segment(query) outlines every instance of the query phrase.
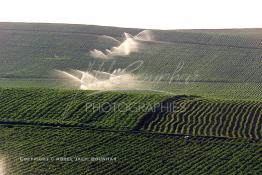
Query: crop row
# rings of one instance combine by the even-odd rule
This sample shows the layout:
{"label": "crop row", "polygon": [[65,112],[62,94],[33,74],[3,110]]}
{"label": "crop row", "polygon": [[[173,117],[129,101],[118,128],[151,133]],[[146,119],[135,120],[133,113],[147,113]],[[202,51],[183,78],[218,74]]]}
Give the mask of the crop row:
{"label": "crop row", "polygon": [[[57,124],[86,125],[90,127],[99,128],[130,129],[131,129],[139,122],[141,117],[152,107],[167,97],[163,95],[155,94],[145,94],[110,92],[75,91],[67,90],[61,90],[21,89],[5,89],[0,92],[0,97],[1,101],[0,106],[0,120],[3,122],[13,121],[11,122],[20,122],[24,121],[34,123],[50,123]],[[145,109],[142,108],[146,104]]]}
{"label": "crop row", "polygon": [[[214,173],[221,174],[237,174],[241,173],[246,174],[257,174],[261,173],[261,161],[259,161],[259,152],[261,152],[261,143],[236,140],[219,139],[209,138],[189,138],[143,134],[116,133],[93,131],[87,131],[79,129],[71,129],[61,128],[57,129],[29,127],[15,127],[11,128],[1,128],[0,138],[5,143],[0,145],[1,153],[5,154],[7,167],[6,170],[10,174],[94,174],[191,174],[210,174]],[[68,157],[89,158],[85,161],[20,161],[19,159],[26,157],[51,157],[55,158],[64,157]],[[115,157],[116,161],[91,161],[90,157]]]}
{"label": "crop row", "polygon": [[208,99],[196,96],[176,96],[172,97],[164,95],[150,93],[112,92],[86,91],[59,90],[29,89],[2,89],[0,92],[0,122],[14,122],[21,123],[25,122],[33,124],[52,124],[85,126],[91,128],[109,129],[118,130],[133,130],[171,134],[223,137],[255,139],[261,139],[262,133],[262,102],[222,100]]}
{"label": "crop row", "polygon": [[244,138],[261,139],[262,129],[262,104],[258,102],[230,101],[226,100],[223,101],[219,100],[209,100],[196,97],[185,97],[181,96],[182,100],[177,100],[169,101],[165,106],[155,110],[157,112],[150,112],[144,116],[144,123],[140,123],[138,127],[140,129],[152,132],[156,132],[174,134],[194,135],[213,136],[240,138]]}

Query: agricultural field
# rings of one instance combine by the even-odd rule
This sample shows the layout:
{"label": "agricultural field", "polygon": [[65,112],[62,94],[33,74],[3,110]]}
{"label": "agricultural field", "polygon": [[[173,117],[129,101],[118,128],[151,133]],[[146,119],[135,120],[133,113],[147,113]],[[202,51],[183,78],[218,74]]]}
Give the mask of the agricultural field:
{"label": "agricultural field", "polygon": [[[139,41],[144,43],[142,51],[137,53],[132,53],[124,58],[120,57],[111,69],[127,66],[134,61],[140,60],[144,62],[140,71],[144,74],[161,74],[172,73],[182,60],[185,64],[179,75],[189,74],[193,74],[197,71],[199,75],[194,81],[231,82],[240,83],[261,82],[260,69],[261,71],[261,57],[262,53],[261,44],[261,40],[246,36],[236,35],[238,36],[225,35],[222,30],[216,34],[208,33],[204,34],[177,30],[179,31],[153,31],[155,39],[162,42],[155,42]],[[133,35],[141,31],[137,29],[126,29],[108,28],[96,26],[87,26],[75,25],[75,30],[60,25],[20,24],[0,23],[1,44],[0,57],[2,62],[0,72],[1,77],[19,78],[53,78],[50,72],[53,69],[76,69],[85,70],[94,62],[93,68],[97,70],[103,61],[94,59],[88,52],[93,49],[108,49],[117,45],[112,39],[106,38],[104,36],[120,38],[124,32],[128,32]],[[109,60],[103,63],[103,69],[107,70],[113,62]],[[102,36],[100,30],[105,30]],[[22,69],[18,66],[23,65]],[[259,29],[257,33],[261,32]],[[155,64],[157,60],[158,64]]]}
{"label": "agricultural field", "polygon": [[[2,64],[0,64],[0,87],[32,87],[71,88],[76,88],[71,83],[66,83],[53,74],[55,69],[66,71],[70,69],[74,69],[85,71],[88,69],[108,71],[121,68],[122,69],[135,62],[139,61],[143,63],[139,69],[134,72],[144,80],[158,78],[160,84],[171,81],[172,79],[172,84],[159,86],[157,85],[156,89],[163,89],[176,94],[181,92],[190,95],[211,96],[211,97],[235,99],[262,99],[261,89],[261,58],[262,54],[261,41],[260,37],[262,32],[261,29],[203,30],[184,30],[162,31],[152,30],[154,38],[160,42],[146,41],[136,41],[142,46],[139,51],[126,56],[118,56],[113,60],[101,60],[93,58],[89,52],[94,49],[103,50],[119,45],[112,37],[121,41],[124,32],[134,35],[142,31],[142,29],[131,29],[108,27],[77,25],[55,24],[34,24],[12,23],[0,23],[0,59]],[[185,87],[183,82],[189,82]],[[182,86],[178,85],[182,80]],[[175,73],[174,77],[171,76]]]}
{"label": "agricultural field", "polygon": [[[254,101],[242,101],[206,99],[198,96],[173,96],[161,93],[135,92],[108,92],[29,88],[23,89],[17,88],[7,89],[3,87],[0,91],[1,104],[0,121],[0,151],[0,160],[1,164],[9,174],[113,174],[214,174],[261,174],[261,153],[262,149],[261,136],[262,131],[261,116],[261,103]],[[123,107],[119,104],[128,104],[130,108]],[[143,110],[133,110],[143,105]],[[114,104],[119,108],[113,108]],[[90,106],[90,102],[95,105]]]}
{"label": "agricultural field", "polygon": [[27,89],[1,89],[0,93],[1,123],[28,124],[47,124],[77,126],[92,128],[109,129],[125,131],[133,130],[182,135],[207,136],[250,139],[258,140],[262,138],[262,102],[223,100],[211,100],[196,96],[175,96],[165,95],[158,93],[110,92],[85,91],[67,90]]}
{"label": "agricultural field", "polygon": [[[211,138],[187,138],[172,136],[153,134],[127,133],[92,131],[79,128],[28,127],[5,127],[1,126],[1,132],[0,136],[1,142],[0,147],[1,151],[0,156],[0,160],[6,155],[2,164],[5,164],[6,171],[10,174],[83,174],[87,175],[96,174],[125,174],[129,175],[146,174],[248,174],[261,174],[261,168],[262,164],[261,159],[261,143],[238,140]],[[29,160],[33,157],[40,160],[37,161]],[[111,161],[106,161],[106,158],[111,159]],[[50,161],[53,157],[54,161]]]}
{"label": "agricultural field", "polygon": [[157,107],[155,111],[146,114],[145,120],[137,127],[152,132],[169,133],[191,135],[223,137],[234,138],[242,138],[261,139],[262,127],[262,103],[258,103],[238,101],[209,100],[197,97],[183,96],[178,96],[163,102],[164,106]]}
{"label": "agricultural field", "polygon": [[[67,24],[46,24],[6,23],[0,22],[0,175],[41,174],[45,175],[54,174],[91,174],[125,174],[129,175],[166,174],[227,174],[258,175],[262,174],[262,71],[262,29],[172,30],[149,30]],[[125,52],[121,52],[121,45],[123,45]],[[115,55],[116,50],[120,52]]]}
{"label": "agricultural field", "polygon": [[[160,94],[144,93],[129,93],[105,92],[66,90],[31,89],[2,89],[0,94],[1,104],[1,111],[0,113],[2,122],[20,122],[50,124],[82,125],[91,127],[108,129],[112,128],[117,129],[132,129],[138,123],[141,116],[152,108],[153,109],[156,104],[168,97]],[[137,107],[143,104],[145,108],[138,109]]]}

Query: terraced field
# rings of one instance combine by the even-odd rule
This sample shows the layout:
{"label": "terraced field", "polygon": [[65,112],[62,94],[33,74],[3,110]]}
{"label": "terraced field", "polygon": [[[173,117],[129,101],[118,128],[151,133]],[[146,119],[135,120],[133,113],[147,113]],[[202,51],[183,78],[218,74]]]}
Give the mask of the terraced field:
{"label": "terraced field", "polygon": [[[1,127],[0,138],[1,142],[0,147],[0,160],[3,160],[1,165],[5,165],[5,172],[8,174],[17,174],[21,175],[36,174],[53,174],[62,175],[81,174],[86,175],[101,174],[122,174],[131,175],[154,174],[240,174],[261,174],[262,170],[261,152],[262,150],[261,143],[236,140],[209,138],[198,138],[192,137],[188,139],[182,137],[150,134],[106,132],[92,131],[83,129],[71,128],[28,127]],[[37,161],[29,160],[31,158],[39,159]]]}

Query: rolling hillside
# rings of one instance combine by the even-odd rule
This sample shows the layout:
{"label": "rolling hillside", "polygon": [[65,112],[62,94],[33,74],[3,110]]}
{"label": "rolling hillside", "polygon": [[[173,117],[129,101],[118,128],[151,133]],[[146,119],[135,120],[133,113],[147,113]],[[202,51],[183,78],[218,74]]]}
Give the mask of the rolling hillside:
{"label": "rolling hillside", "polygon": [[[184,67],[179,74],[192,74],[197,70],[200,76],[194,81],[214,81],[247,83],[252,82],[261,82],[261,68],[262,42],[260,37],[246,36],[236,35],[232,36],[222,30],[217,30],[214,32],[201,33],[197,30],[179,31],[152,31],[155,40],[164,42],[146,42],[142,51],[117,60],[114,68],[121,68],[137,60],[144,60],[144,65],[141,69],[143,73],[156,74],[173,72],[180,61],[185,63]],[[91,61],[96,62],[94,69],[98,67],[101,60],[94,59],[87,53],[94,49],[107,49],[117,45],[113,40],[103,37],[105,35],[118,38],[122,36],[124,32],[128,32],[134,35],[142,30],[135,29],[127,29],[93,26],[46,24],[32,24],[0,23],[0,34],[1,52],[0,56],[1,62],[6,64],[1,64],[1,77],[35,77],[37,78],[50,77],[50,71],[54,69],[87,69]],[[256,32],[258,36],[262,34],[262,30],[257,29]],[[107,69],[110,65],[108,60],[103,69]],[[231,33],[239,31],[232,29]]]}
{"label": "rolling hillside", "polygon": [[[262,96],[258,88],[261,88],[262,52],[261,29],[242,29],[208,30],[178,30],[168,31],[152,30],[151,33],[154,37],[154,41],[136,41],[141,44],[140,52],[132,53],[127,56],[118,56],[113,60],[103,60],[94,58],[90,55],[90,51],[94,49],[103,50],[120,45],[112,37],[122,41],[124,32],[135,35],[143,30],[141,29],[132,29],[109,27],[78,25],[56,24],[37,24],[15,23],[0,23],[0,71],[0,81],[2,87],[20,87],[35,86],[76,88],[78,86],[73,86],[65,83],[58,77],[53,74],[53,70],[63,70],[76,69],[84,71],[92,67],[92,70],[98,70],[102,67],[104,71],[124,68],[137,61],[143,61],[142,66],[134,73],[142,77],[161,77],[161,84],[173,80],[170,86],[161,85],[158,89],[164,89],[174,93],[183,91],[182,94],[194,95],[215,96],[217,91],[221,92],[216,97],[226,98],[224,97],[237,98],[239,94],[246,95],[238,98],[245,99],[261,98]],[[186,91],[184,86],[179,89],[176,82],[189,81],[190,86]],[[209,93],[200,89],[208,89]],[[226,90],[220,91],[222,87]],[[232,88],[236,86],[242,88]],[[176,76],[172,77],[173,72]]]}
{"label": "rolling hillside", "polygon": [[[62,174],[81,174],[86,175],[101,174],[125,174],[130,175],[161,174],[195,174],[244,174],[262,174],[262,90],[262,29],[171,30],[149,30],[96,26],[65,24],[0,23],[0,173],[13,174]],[[114,55],[121,45],[124,52]],[[94,87],[86,90],[78,90],[82,87]],[[91,53],[101,53],[99,57]],[[64,77],[55,73],[64,73]],[[75,77],[71,72],[78,73]],[[136,68],[136,62],[140,67]]]}
{"label": "rolling hillside", "polygon": [[205,136],[212,137],[235,138],[241,138],[258,140],[262,138],[262,106],[261,102],[238,101],[207,99],[195,96],[173,96],[154,93],[114,92],[84,91],[62,90],[36,89],[2,89],[0,95],[1,102],[0,105],[0,123],[12,124],[31,125],[37,124],[41,125],[62,126],[76,126],[97,129],[110,129],[120,131],[137,131],[181,135]]}
{"label": "rolling hillside", "polygon": [[[193,138],[187,139],[182,137],[148,134],[133,134],[109,132],[100,132],[74,128],[22,127],[15,127],[9,128],[1,126],[1,130],[0,137],[1,141],[0,148],[1,152],[0,157],[0,161],[3,156],[7,174],[18,174],[22,175],[35,174],[55,174],[62,175],[81,174],[85,175],[100,174],[132,175],[153,174],[237,174],[261,174],[261,168],[262,164],[261,157],[261,143],[250,142],[238,140],[234,140],[210,138]],[[37,158],[41,161],[29,161],[33,157]],[[111,161],[105,160],[111,158]],[[2,152],[5,151],[6,156]],[[52,157],[55,160],[51,161]]]}
{"label": "rolling hillside", "polygon": [[[262,170],[261,151],[261,136],[262,132],[261,115],[261,102],[211,100],[196,96],[170,96],[157,93],[111,92],[86,91],[72,90],[36,89],[16,89],[0,89],[0,167],[5,173],[12,174],[123,174],[133,175],[142,174],[239,174],[261,174]],[[169,106],[172,102],[174,109],[170,110]],[[143,106],[142,111],[138,110],[139,106]],[[95,105],[90,107],[90,102]],[[117,108],[111,107],[121,105]]]}

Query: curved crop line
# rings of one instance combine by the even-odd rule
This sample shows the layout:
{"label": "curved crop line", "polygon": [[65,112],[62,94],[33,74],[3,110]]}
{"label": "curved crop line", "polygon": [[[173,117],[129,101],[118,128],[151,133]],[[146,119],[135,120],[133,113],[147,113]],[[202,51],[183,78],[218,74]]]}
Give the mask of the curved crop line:
{"label": "curved crop line", "polygon": [[167,133],[168,133],[167,129],[168,129],[166,125],[171,121],[173,117],[172,116],[173,113],[166,113],[162,115],[165,115],[165,119],[166,118],[164,122],[162,124],[160,128],[160,132]]}
{"label": "curved crop line", "polygon": [[174,123],[173,127],[174,125],[174,131],[175,133],[179,133],[178,130],[178,126],[182,123],[180,122],[184,119],[181,118],[188,116],[187,114],[191,112],[192,110],[193,112],[195,108],[198,103],[197,101],[197,103],[191,102],[191,106],[190,106],[189,110],[185,110],[184,112],[178,114],[178,119],[176,123]]}
{"label": "curved crop line", "polygon": [[227,115],[226,113],[226,118],[227,118],[225,122],[223,124],[221,128],[221,135],[224,136],[229,136],[229,138],[231,134],[229,132],[229,128],[230,124],[234,118],[234,116],[239,114],[239,110],[243,108],[240,104],[237,104],[231,109],[235,109],[232,111],[232,115],[231,112],[231,110]]}
{"label": "curved crop line", "polygon": [[211,128],[212,124],[216,123],[215,122],[214,116],[219,110],[220,103],[216,102],[212,109],[208,115],[209,115],[209,120],[205,126],[204,124],[203,132],[204,130],[204,135],[212,135],[209,133],[211,133],[210,129],[211,130],[210,126]]}
{"label": "curved crop line", "polygon": [[261,139],[262,137],[261,133],[262,135],[262,108],[260,108],[259,115],[259,117],[256,123],[256,125],[254,129],[253,133],[256,133],[258,139]]}
{"label": "curved crop line", "polygon": [[241,136],[244,138],[249,138],[248,134],[247,136],[245,132],[248,120],[248,119],[250,116],[250,114],[254,113],[255,109],[256,111],[256,106],[254,105],[253,104],[249,112],[246,113],[246,115],[242,115],[242,119],[243,118],[240,124],[240,128],[239,128]]}
{"label": "curved crop line", "polygon": [[205,135],[207,135],[206,128],[209,123],[211,123],[211,115],[215,109],[215,107],[217,104],[216,102],[212,102],[210,105],[210,110],[208,109],[206,114],[202,114],[205,116],[203,116],[204,118],[204,123],[201,125],[200,126],[199,131],[200,129],[200,134]]}
{"label": "curved crop line", "polygon": [[236,128],[236,124],[237,118],[241,117],[239,115],[239,114],[241,115],[246,109],[249,106],[247,105],[243,105],[242,107],[240,104],[236,112],[234,112],[229,123],[228,124],[226,131],[226,133],[228,133],[230,137],[236,138],[237,137],[237,133],[234,129]]}
{"label": "curved crop line", "polygon": [[[174,116],[174,117],[179,115],[180,113],[182,115],[186,113],[188,109],[190,109],[194,107],[195,103],[196,102],[188,101],[185,106],[182,106],[184,107],[177,111],[177,114],[172,115]],[[174,120],[170,121],[170,122],[167,127],[170,128],[172,123],[178,122],[178,118],[177,116],[176,118],[177,120]]]}
{"label": "curved crop line", "polygon": [[218,126],[217,129],[217,133],[219,136],[223,136],[223,133],[222,132],[224,128],[226,121],[227,123],[228,118],[230,118],[231,114],[234,113],[235,109],[237,106],[234,104],[233,104],[229,111],[225,113],[221,113],[220,121]]}
{"label": "curved crop line", "polygon": [[260,105],[258,104],[257,104],[254,106],[256,107],[254,111],[254,113],[250,113],[253,115],[251,116],[250,116],[247,122],[245,130],[245,134],[248,136],[250,137],[248,138],[256,138],[256,134],[254,133],[252,133],[252,128],[254,128],[256,123],[256,118],[258,118],[260,110],[259,109]]}
{"label": "curved crop line", "polygon": [[214,103],[209,103],[208,107],[203,110],[199,116],[200,120],[201,119],[198,125],[196,125],[196,131],[198,135],[203,135],[203,133],[201,133],[201,125],[203,127],[204,124],[205,126],[205,118],[208,117],[206,113],[206,112],[210,111],[211,108],[212,110],[213,104]]}
{"label": "curved crop line", "polygon": [[160,116],[160,120],[157,122],[156,123],[154,127],[153,131],[160,132],[160,125],[157,124],[159,123],[160,124],[164,122],[165,120],[165,116],[160,114],[157,114]]}
{"label": "curved crop line", "polygon": [[237,120],[235,125],[233,129],[236,133],[237,137],[243,137],[241,134],[241,123],[244,116],[247,115],[252,108],[253,105],[251,104],[249,104],[247,108],[243,113],[241,116],[238,116],[238,120]]}
{"label": "curved crop line", "polygon": [[[193,102],[192,103],[193,107],[189,108],[188,112],[187,110],[185,114],[187,115],[189,119],[188,121],[189,121],[187,129],[187,133],[190,134],[191,134],[194,132],[190,129],[192,129],[192,125],[191,122],[192,124],[195,120],[194,119],[195,115],[194,114],[197,110],[197,109],[202,107],[200,106],[204,104],[200,101],[195,101]],[[192,114],[191,112],[192,110]]]}
{"label": "curved crop line", "polygon": [[[186,116],[186,115],[183,117],[183,122],[182,120],[183,124],[182,122],[178,127],[181,127],[181,133],[184,134],[189,134],[188,129],[189,129],[191,117],[189,116],[193,116],[189,114],[189,115]],[[187,114],[189,112],[185,113]],[[193,103],[192,101],[191,103]]]}
{"label": "curved crop line", "polygon": [[149,131],[154,131],[155,126],[161,119],[161,118],[157,113],[156,116],[153,121],[150,122],[148,127],[149,129]]}
{"label": "curved crop line", "polygon": [[222,115],[222,113],[224,109],[226,114],[228,110],[230,110],[231,103],[229,106],[227,103],[222,103],[221,105],[220,112],[219,112],[214,115],[215,121],[214,125],[213,126],[212,128],[211,126],[212,133],[211,131],[213,137],[214,136],[219,136],[217,132],[219,126],[221,122],[222,118],[221,113]]}
{"label": "curved crop line", "polygon": [[168,120],[168,113],[167,112],[163,113],[161,112],[157,114],[160,116],[161,116],[161,120],[157,123],[156,122],[156,127],[155,131],[161,132],[162,131],[162,127],[164,127],[164,123]]}
{"label": "curved crop line", "polygon": [[192,131],[194,135],[197,135],[198,131],[196,130],[198,125],[200,124],[200,119],[201,121],[200,117],[202,112],[204,112],[210,103],[206,102],[202,102],[202,103],[196,111],[193,111],[195,112],[190,115],[194,115],[197,119],[193,120],[196,121],[192,124],[191,125]]}
{"label": "curved crop line", "polygon": [[175,118],[175,113],[171,113],[170,116],[171,114],[171,120],[167,123],[166,127],[166,131],[165,129],[166,133],[172,133],[171,129],[172,131],[171,124],[175,122],[176,116]]}

